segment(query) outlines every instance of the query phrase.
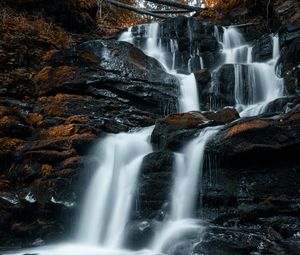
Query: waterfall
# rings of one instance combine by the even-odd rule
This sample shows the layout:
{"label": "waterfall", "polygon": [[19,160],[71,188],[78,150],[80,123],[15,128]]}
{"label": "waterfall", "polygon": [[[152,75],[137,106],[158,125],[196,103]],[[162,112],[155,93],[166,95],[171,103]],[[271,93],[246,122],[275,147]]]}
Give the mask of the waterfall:
{"label": "waterfall", "polygon": [[[88,254],[92,255],[109,254],[119,255],[168,253],[168,246],[177,239],[191,233],[201,236],[205,229],[198,220],[194,218],[198,195],[202,188],[201,183],[206,144],[212,140],[222,126],[203,128],[199,135],[187,143],[182,151],[175,153],[175,158],[172,189],[170,200],[170,212],[156,232],[148,251],[128,251],[122,249],[125,225],[129,222],[133,205],[139,173],[144,156],[152,152],[152,148],[149,140],[153,127],[144,128],[136,132],[113,134],[108,135],[97,144],[93,154],[99,159],[99,164],[93,175],[88,187],[82,212],[78,227],[76,243],[69,244],[52,248],[36,249],[35,253],[46,255],[50,254],[65,255]],[[279,55],[279,36],[273,35],[273,50],[272,59],[265,63],[254,63],[252,57],[252,46],[247,44],[241,33],[233,27],[223,28],[223,37],[219,34],[219,29],[215,27],[214,34],[223,48],[224,64],[234,64],[235,86],[234,90],[236,106],[242,116],[251,116],[263,113],[266,105],[283,94],[283,87],[282,80],[275,75],[275,65]],[[199,58],[201,68],[205,67],[199,51],[193,52],[190,47],[190,59],[186,64],[189,68],[190,74],[179,74],[176,70],[176,54],[178,50],[178,42],[174,39],[170,39],[171,64],[167,62],[165,48],[163,50],[160,35],[160,27],[158,23],[153,23],[146,27],[147,39],[145,45],[136,44],[146,54],[158,60],[168,73],[176,76],[180,84],[181,94],[179,101],[181,112],[199,110],[199,102],[196,79],[192,71],[192,62],[195,57]],[[135,44],[135,40],[132,33],[132,28],[121,34],[120,40]],[[189,25],[188,30],[190,43],[192,41],[192,31]]]}
{"label": "waterfall", "polygon": [[203,231],[205,229],[198,224],[197,220],[193,219],[195,209],[196,199],[198,192],[201,188],[202,172],[204,160],[205,148],[206,144],[214,137],[221,127],[209,127],[200,132],[199,136],[188,143],[183,149],[181,153],[175,153],[175,167],[174,182],[171,194],[171,205],[170,218],[162,227],[160,232],[156,236],[153,242],[152,249],[157,252],[164,252],[164,249],[168,242],[177,237],[182,237],[186,233],[196,230],[200,235]]}
{"label": "waterfall", "polygon": [[[197,85],[195,77],[193,73],[187,75],[183,74],[179,74],[175,69],[175,56],[178,49],[178,44],[176,39],[170,39],[170,49],[172,56],[172,62],[170,66],[168,66],[166,61],[165,54],[159,43],[159,23],[151,23],[146,27],[147,35],[147,39],[145,47],[141,49],[145,54],[158,60],[162,65],[165,69],[167,73],[174,75],[178,80],[180,84],[181,96],[179,100],[180,104],[180,112],[195,111],[199,111],[199,98],[197,89]],[[133,36],[130,28],[128,31],[124,32],[119,39],[122,41],[133,42]],[[139,44],[134,46],[139,47]]]}
{"label": "waterfall", "polygon": [[232,27],[227,28],[223,28],[223,40],[220,42],[223,46],[223,53],[225,56],[225,64],[234,64],[235,84],[235,101],[237,110],[240,111],[240,116],[254,116],[263,113],[267,105],[272,101],[283,96],[283,79],[278,78],[275,72],[275,67],[279,54],[279,40],[277,35],[273,35],[272,40],[273,44],[272,59],[264,63],[257,63],[252,61],[252,46],[244,43],[245,41],[241,33],[236,29]]}
{"label": "waterfall", "polygon": [[100,244],[105,247],[115,248],[120,246],[123,240],[122,233],[129,218],[133,200],[135,196],[135,189],[140,167],[144,156],[152,151],[148,138],[151,134],[153,127],[149,127],[135,133],[122,133],[114,135],[109,135],[98,144],[95,152],[98,157],[101,155],[99,159],[99,166],[94,175],[87,191],[82,215],[79,223],[78,232],[78,242],[95,245]]}

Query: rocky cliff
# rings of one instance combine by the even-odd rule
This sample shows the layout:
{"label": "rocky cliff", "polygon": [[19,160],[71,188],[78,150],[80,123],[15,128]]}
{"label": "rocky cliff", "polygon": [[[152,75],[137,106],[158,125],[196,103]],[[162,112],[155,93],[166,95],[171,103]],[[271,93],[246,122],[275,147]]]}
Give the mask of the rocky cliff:
{"label": "rocky cliff", "polygon": [[[188,19],[183,17],[167,20],[161,24],[163,29],[162,46],[171,49],[170,38],[178,41],[178,55],[175,62],[176,68],[185,74],[189,68],[184,65],[192,53],[191,69],[196,75],[199,94],[204,112],[194,112],[177,114],[179,89],[177,79],[166,72],[159,62],[128,43],[101,39],[95,40],[95,36],[71,35],[62,31],[55,24],[51,28],[52,34],[61,35],[62,41],[46,37],[34,27],[23,34],[13,30],[13,23],[7,29],[2,25],[3,39],[0,43],[1,80],[0,85],[0,211],[0,238],[2,246],[17,246],[47,243],[70,234],[75,221],[80,199],[85,189],[87,177],[92,173],[94,164],[88,152],[95,141],[108,133],[126,132],[135,128],[156,125],[151,138],[155,152],[145,157],[139,184],[139,205],[135,213],[134,220],[144,219],[157,220],[167,211],[174,159],[173,152],[179,151],[185,143],[197,135],[204,127],[224,125],[221,131],[208,145],[203,178],[204,187],[199,194],[202,202],[198,207],[197,214],[211,223],[201,245],[194,246],[194,252],[209,254],[248,254],[258,250],[263,254],[299,254],[300,203],[299,186],[300,161],[297,153],[300,145],[299,78],[300,52],[299,39],[300,33],[298,1],[287,1],[273,7],[273,32],[279,32],[281,53],[278,63],[278,74],[284,78],[287,96],[269,104],[267,113],[258,117],[243,118],[230,106],[234,105],[233,83],[234,75],[232,65],[223,65],[216,75],[220,90],[212,95],[209,90],[213,70],[220,61],[219,49],[213,23],[201,22],[195,18]],[[252,39],[253,46],[253,57],[257,62],[270,58],[272,47],[268,29],[257,32],[257,26],[243,29],[245,36]],[[66,13],[61,1],[55,1],[55,5],[39,2],[49,16],[62,23],[70,31],[81,32],[87,28],[91,18],[83,19],[88,23],[79,25],[71,19],[75,14]],[[9,6],[32,9],[27,1],[6,1]],[[143,29],[134,29],[143,44]],[[216,111],[209,111],[212,96],[216,104]],[[200,55],[207,68],[200,69]],[[94,15],[90,8],[84,15]],[[52,15],[57,8],[63,12]],[[134,236],[142,235],[138,230]],[[32,28],[31,20],[27,20]]]}

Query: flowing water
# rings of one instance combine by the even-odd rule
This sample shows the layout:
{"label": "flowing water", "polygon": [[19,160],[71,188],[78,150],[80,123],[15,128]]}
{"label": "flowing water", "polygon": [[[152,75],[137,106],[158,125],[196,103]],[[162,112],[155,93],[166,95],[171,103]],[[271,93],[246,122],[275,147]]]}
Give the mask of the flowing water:
{"label": "flowing water", "polygon": [[[99,158],[99,165],[92,178],[87,191],[82,213],[78,226],[77,240],[70,243],[39,248],[22,252],[34,253],[48,255],[93,255],[160,254],[173,254],[169,248],[185,236],[192,234],[199,240],[206,229],[199,220],[194,219],[195,208],[201,187],[202,171],[206,144],[214,137],[221,127],[210,127],[203,129],[197,137],[188,143],[180,152],[175,154],[173,185],[170,200],[170,212],[156,232],[148,250],[138,251],[123,250],[124,228],[130,219],[139,173],[144,156],[152,152],[152,148],[149,140],[153,127],[148,127],[132,133],[122,133],[108,136],[100,141],[93,153]],[[252,47],[247,44],[239,31],[233,28],[224,28],[223,37],[215,28],[215,36],[223,46],[224,63],[234,65],[235,77],[235,95],[236,107],[244,117],[262,113],[266,105],[283,94],[283,88],[282,81],[277,78],[275,71],[276,60],[279,56],[279,44],[278,37],[273,36],[273,55],[271,60],[265,63],[253,63],[251,55]],[[162,49],[158,23],[153,23],[146,28],[147,38],[145,45],[137,45],[148,55],[155,58],[160,62],[167,72],[177,77],[180,84],[181,94],[179,100],[181,112],[199,110],[199,101],[196,81],[193,73],[187,74],[179,74],[175,69],[175,55],[178,49],[178,42],[174,39],[170,39],[170,51],[172,58],[171,63],[167,63],[165,51]],[[135,39],[130,28],[125,32],[121,35],[120,40],[135,44]],[[205,66],[198,50],[191,53],[190,59],[186,65],[192,70],[191,65],[192,59],[199,58],[200,66]]]}
{"label": "flowing water", "polygon": [[109,135],[101,141],[96,150],[100,163],[90,184],[86,195],[84,209],[79,223],[78,238],[78,242],[96,245],[101,244],[102,246],[116,248],[122,244],[122,232],[129,219],[131,209],[135,194],[135,190],[137,179],[142,162],[144,156],[153,151],[149,140],[153,127],[149,127],[135,133],[122,133],[114,135]]}
{"label": "flowing water", "polygon": [[235,96],[236,108],[242,117],[259,115],[264,112],[267,105],[272,101],[283,96],[283,80],[276,75],[276,70],[275,66],[280,54],[279,43],[279,39],[277,35],[272,36],[273,47],[272,54],[272,59],[263,63],[257,63],[252,60],[252,46],[245,43],[245,40],[240,32],[236,29],[232,27],[227,28],[223,28],[223,38],[220,42],[223,47],[223,53],[225,56],[225,64],[234,64],[235,84]]}

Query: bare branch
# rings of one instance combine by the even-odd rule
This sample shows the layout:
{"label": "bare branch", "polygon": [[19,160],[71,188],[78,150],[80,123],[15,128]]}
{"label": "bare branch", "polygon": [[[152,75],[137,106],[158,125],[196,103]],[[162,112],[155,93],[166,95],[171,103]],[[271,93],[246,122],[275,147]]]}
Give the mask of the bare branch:
{"label": "bare branch", "polygon": [[150,2],[157,4],[160,4],[173,7],[187,10],[194,11],[201,11],[203,8],[195,6],[192,6],[171,1],[172,0],[144,0]]}
{"label": "bare branch", "polygon": [[146,10],[149,11],[153,13],[169,14],[175,14],[186,13],[195,12],[191,10]]}
{"label": "bare branch", "polygon": [[133,11],[137,13],[151,16],[157,18],[163,19],[167,19],[168,17],[158,14],[153,13],[146,10],[145,10],[131,6],[127,4],[120,2],[116,0],[105,0],[109,3],[118,7],[123,8],[128,10]]}

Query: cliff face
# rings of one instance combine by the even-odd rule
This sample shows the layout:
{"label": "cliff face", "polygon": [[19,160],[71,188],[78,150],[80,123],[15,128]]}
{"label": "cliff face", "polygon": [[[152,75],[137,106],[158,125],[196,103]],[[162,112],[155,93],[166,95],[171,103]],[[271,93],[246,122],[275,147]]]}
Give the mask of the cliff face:
{"label": "cliff face", "polygon": [[[183,145],[207,126],[225,125],[218,135],[208,146],[203,179],[202,209],[197,212],[215,224],[204,238],[204,245],[194,247],[196,252],[208,251],[217,255],[218,245],[222,244],[228,254],[242,254],[253,251],[263,242],[266,253],[273,243],[278,244],[273,254],[297,254],[299,224],[299,198],[300,162],[296,154],[300,147],[299,81],[300,50],[299,37],[300,25],[297,1],[277,2],[272,8],[272,26],[278,30],[280,38],[281,55],[277,65],[289,96],[271,102],[267,115],[238,120],[239,116],[235,110],[224,106],[233,105],[233,73],[231,65],[225,65],[219,70],[217,78],[222,89],[215,97],[219,101],[217,112],[174,114],[178,109],[177,98],[179,94],[178,81],[171,75],[166,73],[159,63],[128,43],[111,40],[90,40],[94,35],[75,35],[65,32],[55,24],[49,25],[45,20],[23,15],[14,20],[9,17],[20,15],[15,12],[2,12],[0,55],[0,213],[0,239],[3,246],[19,246],[52,241],[70,233],[75,222],[78,202],[85,189],[86,180],[94,165],[93,159],[88,157],[88,152],[94,141],[108,133],[115,133],[157,124],[151,138],[156,151],[145,158],[139,186],[140,194],[140,206],[135,218],[158,218],[169,196],[172,177],[173,153],[181,149]],[[195,61],[192,66],[196,76],[203,109],[209,110],[208,101],[211,71],[219,62],[219,46],[215,37],[212,24],[206,25],[194,19],[178,18],[168,20],[164,23],[166,48],[170,38],[178,39],[182,62],[177,61],[177,68],[184,72],[188,71],[183,64],[188,56],[190,47],[196,46],[202,48],[207,69],[199,70],[199,63]],[[30,11],[43,9],[47,16],[72,31],[85,32],[93,15],[93,6],[78,15],[90,15],[83,23],[77,24],[70,9],[66,10],[68,1],[37,1],[8,1],[4,2],[17,9]],[[267,29],[258,29],[259,25],[244,29],[245,37],[254,39],[253,55],[256,61],[263,61],[271,56],[272,43]],[[188,22],[194,23],[190,40],[186,40]],[[251,2],[246,2],[249,20],[254,16]],[[248,233],[255,233],[256,238],[249,241]],[[218,165],[211,165],[210,157],[214,157]],[[235,16],[231,14],[239,22],[243,15]],[[220,20],[225,24],[228,16]],[[21,17],[24,21],[16,26]]]}

